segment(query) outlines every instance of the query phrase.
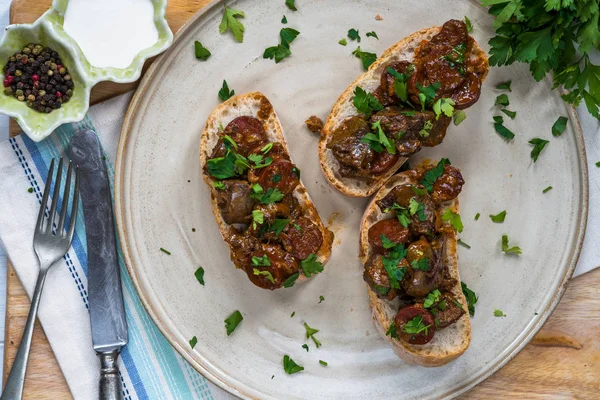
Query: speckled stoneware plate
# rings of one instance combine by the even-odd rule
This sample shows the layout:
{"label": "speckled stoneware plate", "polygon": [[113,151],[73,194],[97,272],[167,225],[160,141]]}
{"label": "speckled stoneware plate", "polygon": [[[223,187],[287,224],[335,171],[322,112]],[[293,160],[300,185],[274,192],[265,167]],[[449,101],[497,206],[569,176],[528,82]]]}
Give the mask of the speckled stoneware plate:
{"label": "speckled stoneware plate", "polygon": [[[119,231],[130,274],[149,313],[173,346],[200,372],[221,387],[243,398],[297,399],[444,398],[463,392],[493,373],[519,351],[543,324],[557,303],[575,267],[585,228],[587,204],[587,177],[584,146],[576,115],[561,99],[548,80],[536,84],[525,65],[491,69],[478,103],[467,111],[467,120],[458,127],[451,126],[443,145],[422,151],[414,160],[448,158],[461,169],[467,182],[460,197],[464,231],[460,236],[472,249],[459,248],[461,278],[479,294],[470,347],[462,357],[444,367],[428,369],[404,364],[377,333],[371,318],[358,255],[358,228],[367,200],[346,198],[327,185],[317,160],[317,138],[306,130],[303,120],[314,114],[324,118],[342,91],[362,72],[360,61],[350,54],[358,45],[351,41],[345,48],[337,43],[351,27],[361,30],[361,49],[379,54],[393,43],[419,29],[468,15],[474,26],[473,34],[485,49],[492,33],[490,16],[473,1],[394,1],[302,0],[296,13],[286,8],[284,1],[229,1],[228,6],[246,12],[244,43],[235,43],[231,34],[221,35],[218,29],[223,10],[222,2],[211,4],[180,31],[173,45],[148,72],[131,105],[120,142],[117,167],[116,200]],[[300,286],[273,292],[256,288],[229,260],[229,250],[221,238],[211,210],[208,187],[202,182],[198,150],[200,134],[210,111],[219,104],[217,93],[224,78],[237,93],[260,90],[270,98],[280,118],[293,159],[303,171],[303,180],[324,220],[329,220],[336,237],[332,256],[323,274]],[[497,83],[511,79],[510,109],[519,112],[514,120],[504,119],[517,136],[508,145],[495,133],[492,124]],[[276,45],[283,15],[301,34],[292,45],[292,56],[277,64],[261,57],[265,47]],[[321,330],[317,335],[324,346],[306,352],[303,322]],[[551,140],[536,164],[531,163],[529,140],[535,136]],[[223,321],[233,310],[240,310],[245,318],[234,333],[227,338]],[[522,256],[508,256],[500,252],[502,233],[524,250]],[[281,364],[284,353],[306,368],[300,374],[286,375]],[[563,137],[551,136],[551,125],[561,114],[570,118]],[[200,40],[213,54],[205,63],[194,58],[193,41]],[[487,215],[508,210],[504,224],[493,224]],[[193,276],[197,266],[204,266],[206,285],[202,287]],[[494,308],[503,309],[507,317],[493,317]],[[187,341],[197,335],[198,343],[192,351]],[[381,40],[364,36],[374,29]],[[319,366],[319,359],[329,362],[328,367]],[[551,184],[554,188],[545,194],[541,191]],[[170,256],[158,250],[162,247],[172,252]]]}

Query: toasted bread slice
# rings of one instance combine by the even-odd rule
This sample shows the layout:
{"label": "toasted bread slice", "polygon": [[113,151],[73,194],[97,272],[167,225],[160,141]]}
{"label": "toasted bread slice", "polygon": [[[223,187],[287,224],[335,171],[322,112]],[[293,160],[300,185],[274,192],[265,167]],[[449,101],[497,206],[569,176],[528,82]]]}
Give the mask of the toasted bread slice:
{"label": "toasted bread slice", "polygon": [[[399,307],[399,300],[390,301],[379,298],[369,287],[369,302],[375,324],[379,332],[392,346],[395,353],[406,362],[428,367],[440,366],[448,363],[463,354],[469,346],[471,337],[471,328],[468,312],[453,324],[443,329],[436,330],[435,335],[429,343],[422,345],[413,345],[400,340],[394,339],[386,333],[393,322]],[[360,259],[364,265],[371,255],[372,250],[368,240],[368,231],[371,226],[380,220],[390,218],[391,213],[383,214],[376,203],[384,197],[396,186],[406,184],[419,184],[410,170],[392,177],[375,195],[363,215],[360,231]],[[458,283],[452,290],[452,294],[462,306],[464,310],[468,309],[467,302],[462,291],[458,270],[457,241],[456,232],[445,234],[443,259],[452,277],[456,279]],[[455,199],[444,204],[443,209],[449,208],[458,214],[458,200]]]}
{"label": "toasted bread slice", "polygon": [[[400,157],[396,164],[385,173],[368,182],[363,180],[341,177],[338,172],[339,164],[332,152],[327,146],[332,134],[342,121],[349,117],[359,115],[353,104],[354,90],[358,86],[368,92],[373,92],[380,85],[380,78],[386,66],[392,62],[404,60],[410,62],[414,61],[414,51],[422,41],[429,40],[442,30],[439,26],[418,31],[401,40],[389,48],[370,66],[368,70],[357,78],[340,96],[330,112],[322,131],[319,143],[319,158],[322,170],[329,183],[343,194],[354,197],[368,197],[374,193],[392,176],[407,159],[406,157]],[[473,40],[470,62],[483,82],[489,70],[488,59],[484,50]]]}
{"label": "toasted bread slice", "polygon": [[[220,125],[224,127],[235,118],[242,116],[253,116],[262,122],[270,142],[280,142],[289,156],[289,150],[279,121],[270,102],[265,95],[259,92],[252,92],[247,94],[237,95],[232,97],[215,108],[208,118],[200,139],[200,157],[201,165],[204,166],[209,158],[212,150],[219,138]],[[328,260],[331,254],[333,238],[333,233],[325,227],[304,185],[300,182],[292,194],[298,199],[304,215],[317,225],[323,236],[323,242],[316,255],[318,260],[324,265]],[[230,225],[224,221],[216,201],[217,192],[213,185],[214,179],[204,171],[203,179],[210,188],[213,212],[223,239],[227,242]],[[300,275],[296,282],[301,282],[307,279],[300,268]]]}

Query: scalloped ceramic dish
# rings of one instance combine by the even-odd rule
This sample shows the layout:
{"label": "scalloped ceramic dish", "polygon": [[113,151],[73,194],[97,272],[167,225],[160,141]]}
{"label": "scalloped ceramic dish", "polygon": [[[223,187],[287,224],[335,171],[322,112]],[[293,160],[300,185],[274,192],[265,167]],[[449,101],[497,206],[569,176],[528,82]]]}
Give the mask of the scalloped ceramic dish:
{"label": "scalloped ceramic dish", "polygon": [[106,80],[121,83],[133,82],[139,78],[145,60],[162,52],[171,44],[173,37],[165,18],[166,0],[152,0],[154,11],[154,22],[158,32],[158,40],[151,46],[138,53],[127,68],[98,68],[91,65],[76,42],[63,29],[64,16],[69,0],[54,0],[51,8],[32,24],[16,24],[8,26],[0,42],[0,75],[3,80],[4,75],[1,71],[9,57],[29,43],[34,42],[50,47],[58,52],[72,75],[75,86],[74,93],[70,100],[59,109],[47,114],[36,112],[12,97],[0,95],[0,112],[16,119],[23,131],[34,141],[40,141],[50,135],[52,131],[62,124],[82,120],[89,107],[90,90],[97,82]]}

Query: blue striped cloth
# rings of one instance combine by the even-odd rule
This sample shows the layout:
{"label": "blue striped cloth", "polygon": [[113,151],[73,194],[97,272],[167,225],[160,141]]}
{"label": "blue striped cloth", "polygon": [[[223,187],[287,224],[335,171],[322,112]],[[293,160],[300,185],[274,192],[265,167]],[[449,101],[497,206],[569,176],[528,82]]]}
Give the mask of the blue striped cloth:
{"label": "blue striped cloth", "polygon": [[[92,109],[89,116],[79,123],[64,125],[45,141],[36,144],[23,134],[0,144],[0,237],[15,268],[30,297],[37,277],[38,264],[31,248],[37,210],[41,201],[50,160],[67,154],[71,136],[79,129],[96,129],[93,115],[99,115],[101,129],[110,125],[110,130],[118,132],[122,115],[107,125],[105,113]],[[99,363],[92,349],[88,314],[87,281],[87,248],[83,215],[80,208],[72,247],[62,260],[50,271],[42,299],[39,317],[51,345],[75,399],[94,399],[98,397],[97,386]],[[157,328],[140,302],[126,268],[120,248],[119,257],[125,306],[129,331],[129,344],[123,349],[120,359],[121,382],[125,399],[202,399],[225,398],[230,397],[209,382],[189,365],[172,347]],[[112,187],[114,175],[112,164],[115,154],[107,154],[107,161]],[[102,142],[117,141],[99,133]],[[125,108],[122,103],[120,108],[124,114]]]}

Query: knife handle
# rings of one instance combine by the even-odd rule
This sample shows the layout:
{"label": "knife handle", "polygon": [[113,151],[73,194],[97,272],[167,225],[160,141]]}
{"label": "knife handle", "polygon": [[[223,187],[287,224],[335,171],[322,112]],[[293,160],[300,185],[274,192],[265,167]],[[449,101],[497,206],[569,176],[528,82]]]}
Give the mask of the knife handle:
{"label": "knife handle", "polygon": [[119,355],[119,350],[113,350],[115,351],[98,353],[101,364],[100,374],[99,395],[99,400],[121,400],[123,399],[119,374],[119,370],[117,364],[117,359]]}

